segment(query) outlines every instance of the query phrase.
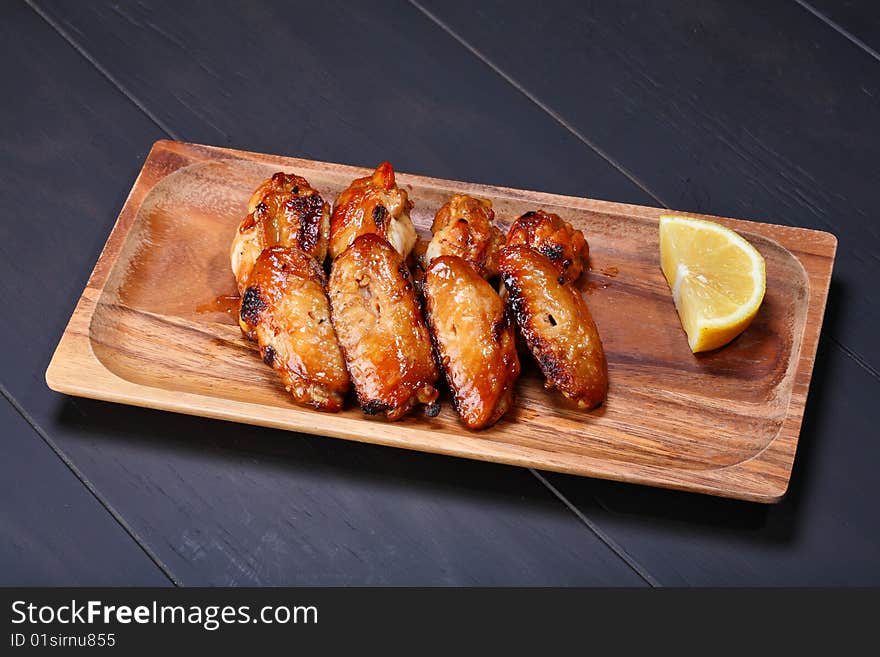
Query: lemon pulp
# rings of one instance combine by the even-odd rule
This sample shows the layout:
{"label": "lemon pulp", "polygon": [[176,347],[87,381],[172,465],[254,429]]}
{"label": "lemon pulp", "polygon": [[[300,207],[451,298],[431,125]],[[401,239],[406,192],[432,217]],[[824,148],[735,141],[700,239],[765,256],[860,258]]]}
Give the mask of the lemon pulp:
{"label": "lemon pulp", "polygon": [[659,226],[661,267],[672,292],[674,302],[693,353],[716,349],[728,343],[745,330],[758,311],[766,290],[765,260],[748,241],[732,230],[713,222],[687,217],[667,215],[661,217]]}

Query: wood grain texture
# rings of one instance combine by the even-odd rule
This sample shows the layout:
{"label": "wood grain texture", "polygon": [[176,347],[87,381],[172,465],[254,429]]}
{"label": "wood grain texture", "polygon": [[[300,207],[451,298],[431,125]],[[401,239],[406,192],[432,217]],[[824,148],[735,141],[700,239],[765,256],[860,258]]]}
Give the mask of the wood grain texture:
{"label": "wood grain texture", "polygon": [[0,399],[0,425],[3,429],[0,445],[0,518],[4,533],[0,542],[0,586],[110,586],[125,583],[136,586],[170,586],[169,580],[107,511],[68,469],[50,448],[5,399]]}
{"label": "wood grain texture", "polygon": [[816,12],[821,19],[829,21],[833,28],[840,29],[853,39],[855,46],[869,49],[876,58],[880,59],[880,39],[880,5],[873,0],[801,0],[800,4],[807,10]]}
{"label": "wood grain texture", "polygon": [[[876,315],[876,246],[870,246],[874,184],[862,164],[875,160],[876,139],[870,139],[877,114],[875,66],[855,46],[803,10],[784,2],[749,6],[701,2],[711,21],[690,3],[558,5],[531,20],[507,2],[504,9],[482,2],[476,12],[455,4],[422,3],[502,70],[628,169],[666,203],[697,210],[738,213],[807,226],[826,226],[846,240],[841,240],[823,333],[846,343],[825,342],[815,370],[790,491],[781,504],[766,507],[559,475],[547,478],[663,585],[831,585],[876,583],[880,526],[873,502],[879,487],[871,466],[876,426],[875,400],[880,393],[876,370],[851,351],[877,355],[870,318]],[[532,57],[527,65],[516,61],[524,53],[506,46],[526,39],[554,43],[555,58]],[[585,86],[567,84],[575,76],[609,92],[598,97]],[[821,206],[811,202],[814,182],[832,199]],[[763,11],[783,15],[766,22]]]}
{"label": "wood grain texture", "polygon": [[161,0],[134,3],[35,3],[84,45],[88,52],[177,139],[263,152],[279,152],[317,160],[372,166],[387,158],[399,169],[442,178],[483,181],[498,185],[645,204],[651,197],[570,135],[527,99],[485,67],[410,4],[402,0],[365,5],[339,0],[310,3],[261,0],[244,7],[235,0],[216,0],[208,13],[200,4]]}
{"label": "wood grain texture", "polygon": [[[19,95],[18,101],[0,104],[0,132],[5,147],[0,150],[0,207],[8,220],[0,223],[0,285],[5,299],[17,300],[14,312],[0,314],[0,332],[7,346],[0,353],[1,379],[32,419],[65,452],[106,502],[119,512],[177,582],[187,585],[361,585],[645,585],[644,581],[525,470],[334,441],[57,395],[46,387],[43,372],[151,143],[163,134],[150,119],[32,11],[19,3],[4,3],[0,29],[5,47],[17,56],[0,59],[0,74]],[[371,137],[362,133],[356,141],[340,132],[338,146],[347,140],[358,148],[368,148]],[[35,213],[27,231],[20,228],[24,198]],[[210,11],[201,17],[224,23],[231,19]],[[288,134],[296,127],[279,120],[276,132]],[[85,531],[76,538],[88,545]],[[105,556],[96,548],[95,561]]]}
{"label": "wood grain texture", "polygon": [[[880,236],[874,227],[876,190],[880,182],[880,141],[872,137],[880,120],[880,63],[793,2],[696,2],[691,0],[657,3],[635,0],[613,3],[558,2],[548,11],[533,12],[528,3],[491,1],[474,4],[417,1],[489,62],[637,180],[662,204],[679,209],[831,231],[840,238],[840,254],[835,271],[840,316],[830,336],[856,354],[876,373],[880,370],[880,306],[876,302],[875,281],[880,273]],[[510,44],[552,44],[552,56],[535,58],[533,47],[514,47]]]}
{"label": "wood grain texture", "polygon": [[[51,229],[38,221],[39,240],[22,241],[14,230],[4,239],[7,291],[51,300],[56,312],[26,304],[18,318],[0,316],[16,339],[4,362],[31,411],[149,539],[184,582],[304,582],[584,583],[626,581],[623,573],[552,509],[517,470],[455,460],[255,429],[86,400],[71,404],[45,391],[41,372],[150,142],[132,107],[108,94],[98,75],[86,76],[47,33],[24,28],[18,20],[4,42],[21,56],[3,61],[35,64],[13,86],[27,102],[4,104],[23,146],[3,166],[7,217],[17,214],[22,189],[53,217]],[[494,73],[475,59],[455,56],[439,31],[432,32],[398,6],[393,21],[407,39],[357,40],[356,28],[383,16],[334,23],[340,39],[370,46],[371,56],[390,47],[436,84],[414,84],[383,54],[383,68],[403,107],[432,107],[432,113],[415,116],[362,111],[364,91],[308,21],[274,21],[265,4],[242,18],[238,4],[204,12],[145,2],[110,9],[108,3],[42,3],[151,113],[188,138],[368,164],[394,146],[397,164],[420,172],[641,203],[645,201],[557,145],[540,116],[520,109],[530,101],[487,80]],[[873,502],[877,491],[866,441],[875,432],[878,385],[835,343],[825,343],[812,386],[791,490],[784,503],[767,507],[581,478],[552,477],[596,524],[662,583],[860,583],[875,575],[879,529]],[[696,201],[674,203],[680,207],[777,219],[763,191],[748,210],[726,209],[740,181],[735,167],[715,176],[711,158],[704,157],[680,179],[661,154],[687,142],[689,153],[718,155],[714,130],[683,130],[689,141],[655,139],[677,114],[666,112],[658,125],[632,139],[645,145],[629,162],[671,181],[669,195],[688,191]],[[702,50],[685,44],[669,51],[679,58],[651,57],[639,76],[677,76],[685,97],[719,95],[727,111],[747,102],[746,122],[781,104],[759,102],[769,78],[754,67],[726,73],[720,60],[712,64],[744,92],[732,95],[710,75],[680,75],[703,57]],[[796,106],[775,139],[831,129],[813,108],[831,96],[823,86],[861,88],[862,66],[831,64],[816,86],[789,87],[787,95]],[[301,43],[317,54],[298,84],[269,89],[260,82],[265,61],[302,61]],[[853,316],[865,289],[836,277],[826,323],[835,335],[841,318]],[[598,54],[653,37],[653,21],[630,22],[614,41],[600,43]],[[529,153],[543,152],[539,167],[520,167],[505,146],[526,137]],[[807,30],[801,41],[818,45],[811,58],[854,47]],[[639,103],[616,133],[619,137],[655,115],[653,105]],[[602,103],[634,97],[617,68]],[[485,122],[494,128],[480,133],[481,156],[448,140],[461,129],[470,143]],[[831,216],[838,234],[866,219],[846,208]],[[572,78],[602,80],[603,59],[592,70],[577,62]],[[763,39],[751,59],[772,62],[777,44]],[[728,16],[728,29],[750,31],[751,12]],[[534,52],[533,67],[548,58],[567,71],[555,47]],[[443,138],[432,139],[433,116],[451,113],[457,125],[437,124]],[[600,115],[590,118],[590,128],[615,127]],[[815,167],[819,153],[808,148],[801,154]],[[417,50],[428,41],[435,56],[427,58]],[[774,167],[761,169],[772,190]],[[273,38],[249,45],[268,28]],[[857,99],[849,105],[856,114],[867,107]],[[633,11],[620,5],[619,23]],[[792,40],[804,23],[792,21]],[[48,196],[43,180],[55,181]]]}
{"label": "wood grain texture", "polygon": [[664,586],[880,586],[880,523],[875,504],[880,488],[875,465],[880,457],[880,443],[874,438],[880,418],[880,384],[852,358],[839,357],[836,347],[824,338],[820,343],[810,395],[813,402],[807,407],[789,493],[780,504],[760,506],[743,502],[657,490],[648,495],[642,487],[557,475],[550,480],[586,515],[626,549],[630,557]]}
{"label": "wood grain texture", "polygon": [[170,142],[158,142],[149,156],[101,256],[46,374],[52,389],[71,394],[438,453],[769,502],[780,500],[787,487],[823,314],[836,239],[826,233],[722,219],[753,242],[768,262],[768,291],[761,313],[748,331],[726,349],[698,358],[690,355],[657,261],[656,231],[660,210],[397,174],[416,206],[411,214],[416,227],[427,233],[435,211],[456,191],[492,200],[501,226],[529,209],[548,208],[587,232],[595,271],[619,271],[611,281],[593,276],[584,289],[607,351],[612,391],[603,409],[586,414],[545,393],[538,371],[525,369],[515,410],[494,427],[474,435],[463,430],[449,406],[436,420],[411,418],[392,426],[362,418],[356,409],[332,416],[294,407],[226,315],[207,317],[194,311],[205,301],[236,289],[226,261],[230,241],[253,188],[278,169],[304,176],[327,197],[334,197],[351,179],[366,174],[363,169]]}

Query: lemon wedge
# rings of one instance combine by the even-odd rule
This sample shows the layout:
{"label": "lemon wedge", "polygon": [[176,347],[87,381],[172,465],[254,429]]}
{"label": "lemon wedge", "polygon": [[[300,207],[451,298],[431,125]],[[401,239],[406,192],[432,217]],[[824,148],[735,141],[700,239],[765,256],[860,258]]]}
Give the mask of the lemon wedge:
{"label": "lemon wedge", "polygon": [[713,222],[688,217],[667,215],[660,218],[659,227],[661,268],[672,291],[674,302],[693,353],[716,349],[728,343],[744,331],[754,318],[763,300],[766,288],[765,260],[753,246],[736,232]]}

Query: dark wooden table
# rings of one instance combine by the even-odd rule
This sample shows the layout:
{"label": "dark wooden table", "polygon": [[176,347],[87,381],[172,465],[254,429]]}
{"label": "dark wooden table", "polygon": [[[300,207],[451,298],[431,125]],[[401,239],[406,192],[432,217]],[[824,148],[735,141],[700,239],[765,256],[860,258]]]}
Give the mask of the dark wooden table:
{"label": "dark wooden table", "polygon": [[[880,384],[879,221],[876,212],[880,167],[880,3],[825,0],[778,2],[552,2],[535,11],[535,3],[414,1],[409,3],[277,2],[56,2],[35,0],[0,4],[1,66],[5,98],[0,103],[1,313],[0,584],[269,585],[877,585],[880,581]],[[394,450],[60,396],[47,389],[43,377],[47,363],[144,157],[155,140],[169,138],[366,166],[388,158],[402,171],[823,229],[839,236],[838,259],[790,492],[782,504],[766,506]]]}

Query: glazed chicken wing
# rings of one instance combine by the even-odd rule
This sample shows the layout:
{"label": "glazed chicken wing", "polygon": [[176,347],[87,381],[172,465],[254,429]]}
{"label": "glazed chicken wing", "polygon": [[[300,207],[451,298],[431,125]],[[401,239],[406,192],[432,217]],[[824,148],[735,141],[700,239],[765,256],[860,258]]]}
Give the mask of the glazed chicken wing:
{"label": "glazed chicken wing", "polygon": [[573,286],[560,283],[560,273],[549,258],[535,250],[522,246],[509,246],[502,249],[499,266],[508,297],[509,308],[525,339],[547,380],[547,388],[555,388],[582,408],[593,408],[604,401],[607,390],[607,366],[604,351],[594,322],[581,294]]}
{"label": "glazed chicken wing", "polygon": [[514,385],[520,373],[520,365],[516,351],[514,331],[507,318],[502,300],[490,284],[480,276],[474,268],[458,256],[446,255],[435,258],[427,270],[424,286],[427,318],[442,369],[454,396],[454,405],[465,425],[471,429],[479,429],[495,423],[512,406]]}
{"label": "glazed chicken wing", "polygon": [[435,258],[444,255],[459,256],[471,265],[483,277],[488,279],[497,275],[497,260],[499,251],[504,244],[504,236],[500,229],[493,225],[494,212],[490,201],[463,195],[455,195],[437,211],[432,224],[432,238],[423,256],[423,265],[426,270]]}
{"label": "glazed chicken wing", "polygon": [[424,285],[426,265],[425,253],[429,244],[429,241],[419,237],[412,251],[412,276],[418,299],[422,299],[424,295]]}
{"label": "glazed chicken wing", "polygon": [[375,234],[367,233],[356,238],[351,245],[334,260],[329,285],[333,321],[362,410],[367,415],[386,413],[388,420],[397,420],[417,403],[429,404],[428,414],[436,414],[438,393],[434,386],[439,374],[433,358],[430,338],[417,302],[409,273],[400,255],[386,240]]}
{"label": "glazed chicken wing", "polygon": [[241,223],[233,241],[230,252],[232,268],[241,294],[247,286],[247,278],[257,259],[264,249],[275,246],[296,247],[314,257],[320,264],[326,256],[329,237],[330,207],[306,179],[296,175],[279,172],[261,184],[253,194],[248,205],[248,214]]}
{"label": "glazed chicken wing", "polygon": [[324,272],[312,256],[296,248],[272,247],[263,251],[254,264],[241,302],[240,323],[242,330],[257,341],[263,361],[278,372],[286,389],[296,402],[322,410],[337,411],[342,407],[344,396],[349,387],[349,378],[331,320],[329,303],[324,288]]}
{"label": "glazed chicken wing", "polygon": [[550,259],[566,282],[573,282],[580,276],[588,262],[589,254],[589,247],[582,232],[573,228],[569,223],[563,221],[558,215],[539,210],[524,214],[516,220],[509,230],[506,242],[506,246],[523,245],[535,249]]}
{"label": "glazed chicken wing", "polygon": [[416,242],[417,235],[409,214],[412,207],[406,192],[396,185],[394,171],[390,163],[384,162],[378,166],[372,175],[354,180],[336,199],[331,217],[329,251],[332,259],[338,257],[358,236],[369,233],[377,234],[386,239],[405,260]]}

